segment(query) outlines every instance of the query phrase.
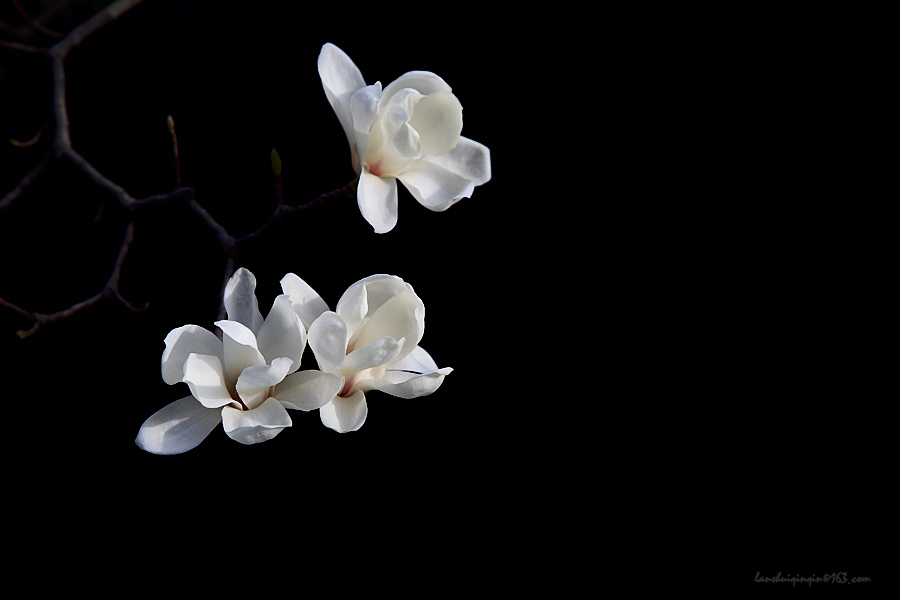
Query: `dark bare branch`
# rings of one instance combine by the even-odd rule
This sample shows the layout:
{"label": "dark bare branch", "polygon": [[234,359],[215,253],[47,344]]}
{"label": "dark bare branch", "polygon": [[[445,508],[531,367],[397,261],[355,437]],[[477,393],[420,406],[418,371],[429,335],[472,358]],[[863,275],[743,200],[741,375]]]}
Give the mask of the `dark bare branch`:
{"label": "dark bare branch", "polygon": [[55,59],[64,59],[70,52],[87,38],[110,22],[118,18],[142,2],[144,0],[118,0],[100,11],[92,17],[68,33],[65,38],[50,48],[50,54]]}
{"label": "dark bare branch", "polygon": [[38,54],[46,52],[48,49],[10,41],[0,40],[0,48],[4,48],[26,53]]}
{"label": "dark bare branch", "polygon": [[50,156],[46,155],[24,178],[22,178],[17,186],[3,197],[0,201],[0,211],[11,205],[38,177],[50,161]]}
{"label": "dark bare branch", "polygon": [[117,202],[122,208],[129,209],[134,206],[138,201],[120,186],[103,175],[88,161],[75,151],[70,148],[64,152],[64,157],[68,159],[81,171],[87,175],[97,186],[107,190],[115,197]]}
{"label": "dark bare branch", "polygon": [[[122,269],[134,237],[134,224],[140,210],[153,206],[163,206],[176,202],[186,201],[188,207],[215,235],[225,257],[219,294],[219,318],[225,318],[224,290],[235,269],[234,251],[238,245],[259,237],[275,223],[289,214],[303,211],[328,200],[355,194],[357,179],[339,189],[322,195],[302,205],[292,206],[285,204],[282,189],[280,156],[273,150],[273,168],[276,178],[276,207],[270,217],[256,230],[238,238],[232,235],[195,199],[194,189],[181,186],[179,149],[172,118],[166,120],[172,138],[177,188],[169,192],[136,199],[123,188],[98,171],[89,161],[73,149],[70,134],[69,118],[66,100],[66,76],[64,62],[69,53],[89,36],[143,1],[141,0],[118,0],[72,31],[48,50],[52,69],[53,151],[47,155],[8,193],[0,201],[0,210],[7,208],[38,178],[52,159],[66,158],[97,187],[105,189],[130,216],[110,276],[99,292],[62,310],[52,313],[32,312],[0,297],[0,306],[35,322],[29,330],[17,332],[20,337],[27,337],[37,332],[43,324],[60,321],[105,299],[113,299],[135,313],[148,307],[137,307],[124,298],[119,289]],[[43,52],[43,50],[22,44],[0,41],[0,47],[26,52]]]}
{"label": "dark bare branch", "polygon": [[[285,205],[280,200],[275,210],[265,223],[256,230],[245,235],[235,239],[235,244],[242,244],[257,238],[263,234],[273,225],[277,222],[282,220],[287,215],[307,210],[325,201],[355,194],[358,177],[344,186],[334,191],[323,194],[304,204],[295,206]],[[281,178],[278,177],[276,194],[281,198]]]}
{"label": "dark bare branch", "polygon": [[146,304],[142,307],[137,307],[126,300],[119,290],[119,285],[122,267],[134,237],[134,220],[127,224],[112,271],[102,290],[88,298],[59,311],[51,313],[28,312],[20,307],[0,298],[0,306],[4,306],[25,317],[32,319],[34,323],[30,330],[17,332],[20,338],[29,337],[38,331],[43,325],[63,320],[107,298],[116,300],[132,312],[138,312],[146,308]]}
{"label": "dark bare branch", "polygon": [[48,28],[30,16],[21,5],[18,0],[12,0],[13,5],[17,11],[29,24],[34,30],[51,37],[56,38],[62,38],[63,34]]}

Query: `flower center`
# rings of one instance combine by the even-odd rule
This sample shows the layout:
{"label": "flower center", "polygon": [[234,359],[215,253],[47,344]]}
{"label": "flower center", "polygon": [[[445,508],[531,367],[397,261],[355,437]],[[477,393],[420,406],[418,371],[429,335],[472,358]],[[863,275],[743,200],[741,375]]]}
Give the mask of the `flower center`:
{"label": "flower center", "polygon": [[341,397],[347,397],[353,395],[358,389],[357,385],[362,381],[369,379],[379,379],[383,377],[387,368],[385,364],[377,367],[372,367],[353,373],[343,373],[345,382],[342,388],[338,394]]}
{"label": "flower center", "polygon": [[342,397],[345,397],[349,395],[355,383],[355,378],[349,378],[351,379],[346,379],[344,385],[338,395]]}
{"label": "flower center", "polygon": [[378,161],[373,164],[368,165],[368,170],[370,174],[380,177],[382,176],[381,168],[383,160],[379,159]]}

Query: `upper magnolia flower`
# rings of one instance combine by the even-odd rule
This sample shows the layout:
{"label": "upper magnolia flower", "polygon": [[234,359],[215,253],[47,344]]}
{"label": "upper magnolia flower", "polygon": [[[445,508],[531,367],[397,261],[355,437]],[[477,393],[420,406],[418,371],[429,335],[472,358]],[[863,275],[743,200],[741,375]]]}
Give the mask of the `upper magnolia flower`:
{"label": "upper magnolia flower", "polygon": [[[341,297],[334,312],[322,311],[309,327],[308,340],[322,372],[340,377],[342,383],[332,396],[319,410],[322,423],[339,432],[355,431],[363,425],[367,414],[366,391],[377,390],[402,398],[414,398],[432,393],[440,386],[445,375],[451,372],[450,368],[439,369],[429,354],[418,345],[424,333],[424,305],[411,286],[398,277],[386,275],[373,275],[353,284]],[[313,290],[295,275],[289,273],[282,281],[283,290],[297,303],[305,307],[323,307],[324,303]]]}
{"label": "upper magnolia flower", "polygon": [[306,327],[302,322],[310,310],[324,310],[313,305],[292,302],[286,293],[277,297],[266,319],[262,318],[255,295],[256,278],[246,269],[239,269],[227,284],[224,299],[228,320],[215,322],[224,335],[221,340],[208,330],[192,325],[176,328],[167,335],[162,360],[162,375],[167,384],[188,383],[191,394],[164,407],[144,422],[136,439],[137,446],[155,454],[176,454],[195,448],[221,421],[228,436],[244,444],[252,444],[268,440],[293,423],[285,409],[312,410],[329,402],[344,384],[339,376],[313,370],[297,372],[306,342]]}
{"label": "upper magnolia flower", "polygon": [[412,71],[403,75],[383,89],[380,82],[367,86],[358,68],[344,52],[332,44],[324,44],[318,59],[318,69],[326,96],[336,113],[349,141],[354,169],[359,176],[357,194],[360,211],[378,234],[390,231],[397,222],[397,189],[395,180],[399,179],[418,201],[431,210],[442,211],[461,199],[470,197],[475,187],[491,179],[490,153],[488,147],[460,135],[462,127],[462,106],[445,81],[432,72]]}

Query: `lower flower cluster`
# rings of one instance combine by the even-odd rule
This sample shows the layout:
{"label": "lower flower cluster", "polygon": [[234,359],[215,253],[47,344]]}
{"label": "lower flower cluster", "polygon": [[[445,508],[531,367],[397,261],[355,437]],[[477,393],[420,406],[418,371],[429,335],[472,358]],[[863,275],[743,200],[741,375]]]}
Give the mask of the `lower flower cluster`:
{"label": "lower flower cluster", "polygon": [[[164,407],[143,422],[135,442],[140,448],[155,454],[180,454],[197,446],[221,423],[228,436],[246,445],[270,440],[292,423],[287,410],[318,411],[324,425],[338,432],[356,431],[364,424],[368,409],[365,393],[376,390],[401,398],[413,398],[434,393],[452,368],[438,368],[431,356],[418,345],[424,333],[424,305],[411,286],[395,275],[372,275],[348,287],[332,312],[317,292],[292,272],[281,280],[283,294],[276,298],[266,318],[262,318],[255,293],[256,277],[243,267],[227,283],[224,300],[228,319],[216,322],[222,337],[196,325],[184,325],[168,333],[162,358],[162,377],[167,384],[187,383],[191,394]],[[320,368],[300,371],[301,357],[308,343]]]}

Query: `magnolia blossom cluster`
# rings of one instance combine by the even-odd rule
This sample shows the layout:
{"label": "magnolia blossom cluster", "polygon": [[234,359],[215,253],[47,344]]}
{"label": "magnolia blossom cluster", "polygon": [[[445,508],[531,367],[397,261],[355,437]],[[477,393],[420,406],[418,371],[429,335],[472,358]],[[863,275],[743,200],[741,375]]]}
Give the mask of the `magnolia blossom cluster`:
{"label": "magnolia blossom cluster", "polygon": [[[414,398],[435,392],[451,369],[441,368],[419,344],[424,332],[424,305],[411,286],[396,276],[372,275],[348,287],[333,311],[309,285],[292,273],[281,279],[282,290],[264,320],[257,305],[255,276],[240,268],[226,285],[224,300],[227,319],[216,322],[219,335],[193,324],[180,327],[167,334],[162,360],[162,377],[167,384],[186,383],[191,394],[164,407],[144,422],[136,439],[137,446],[156,454],[179,454],[195,447],[221,423],[228,437],[247,445],[272,439],[292,423],[288,410],[318,411],[323,424],[338,432],[356,431],[364,424],[368,412],[367,393],[377,390],[401,398]],[[357,198],[360,211],[377,233],[389,232],[397,224],[398,179],[419,203],[436,212],[445,210],[491,178],[490,152],[486,146],[462,136],[462,106],[448,84],[433,72],[410,71],[382,89],[380,81],[368,86],[353,61],[335,45],[325,44],[318,58],[318,70],[325,93],[349,141],[353,169],[358,174]],[[309,344],[319,368],[300,371],[301,357]]]}
{"label": "magnolia blossom cluster", "polygon": [[[292,423],[288,410],[310,411],[318,409],[323,424],[339,433],[357,430],[364,424],[367,412],[366,392],[377,390],[402,398],[414,398],[435,392],[452,368],[440,368],[419,344],[424,332],[424,305],[411,286],[395,275],[373,275],[351,285],[339,300],[334,312],[306,282],[290,272],[281,281],[283,293],[276,298],[265,320],[259,312],[254,274],[242,268],[227,283],[224,300],[228,319],[216,322],[222,337],[193,324],[173,329],[166,337],[161,367],[163,380],[169,384],[186,383],[191,394],[164,407],[144,422],[135,441],[139,447],[155,454],[178,454],[196,447],[220,422],[229,437],[246,445],[270,440]],[[307,343],[315,356],[319,369],[299,370]]]}

